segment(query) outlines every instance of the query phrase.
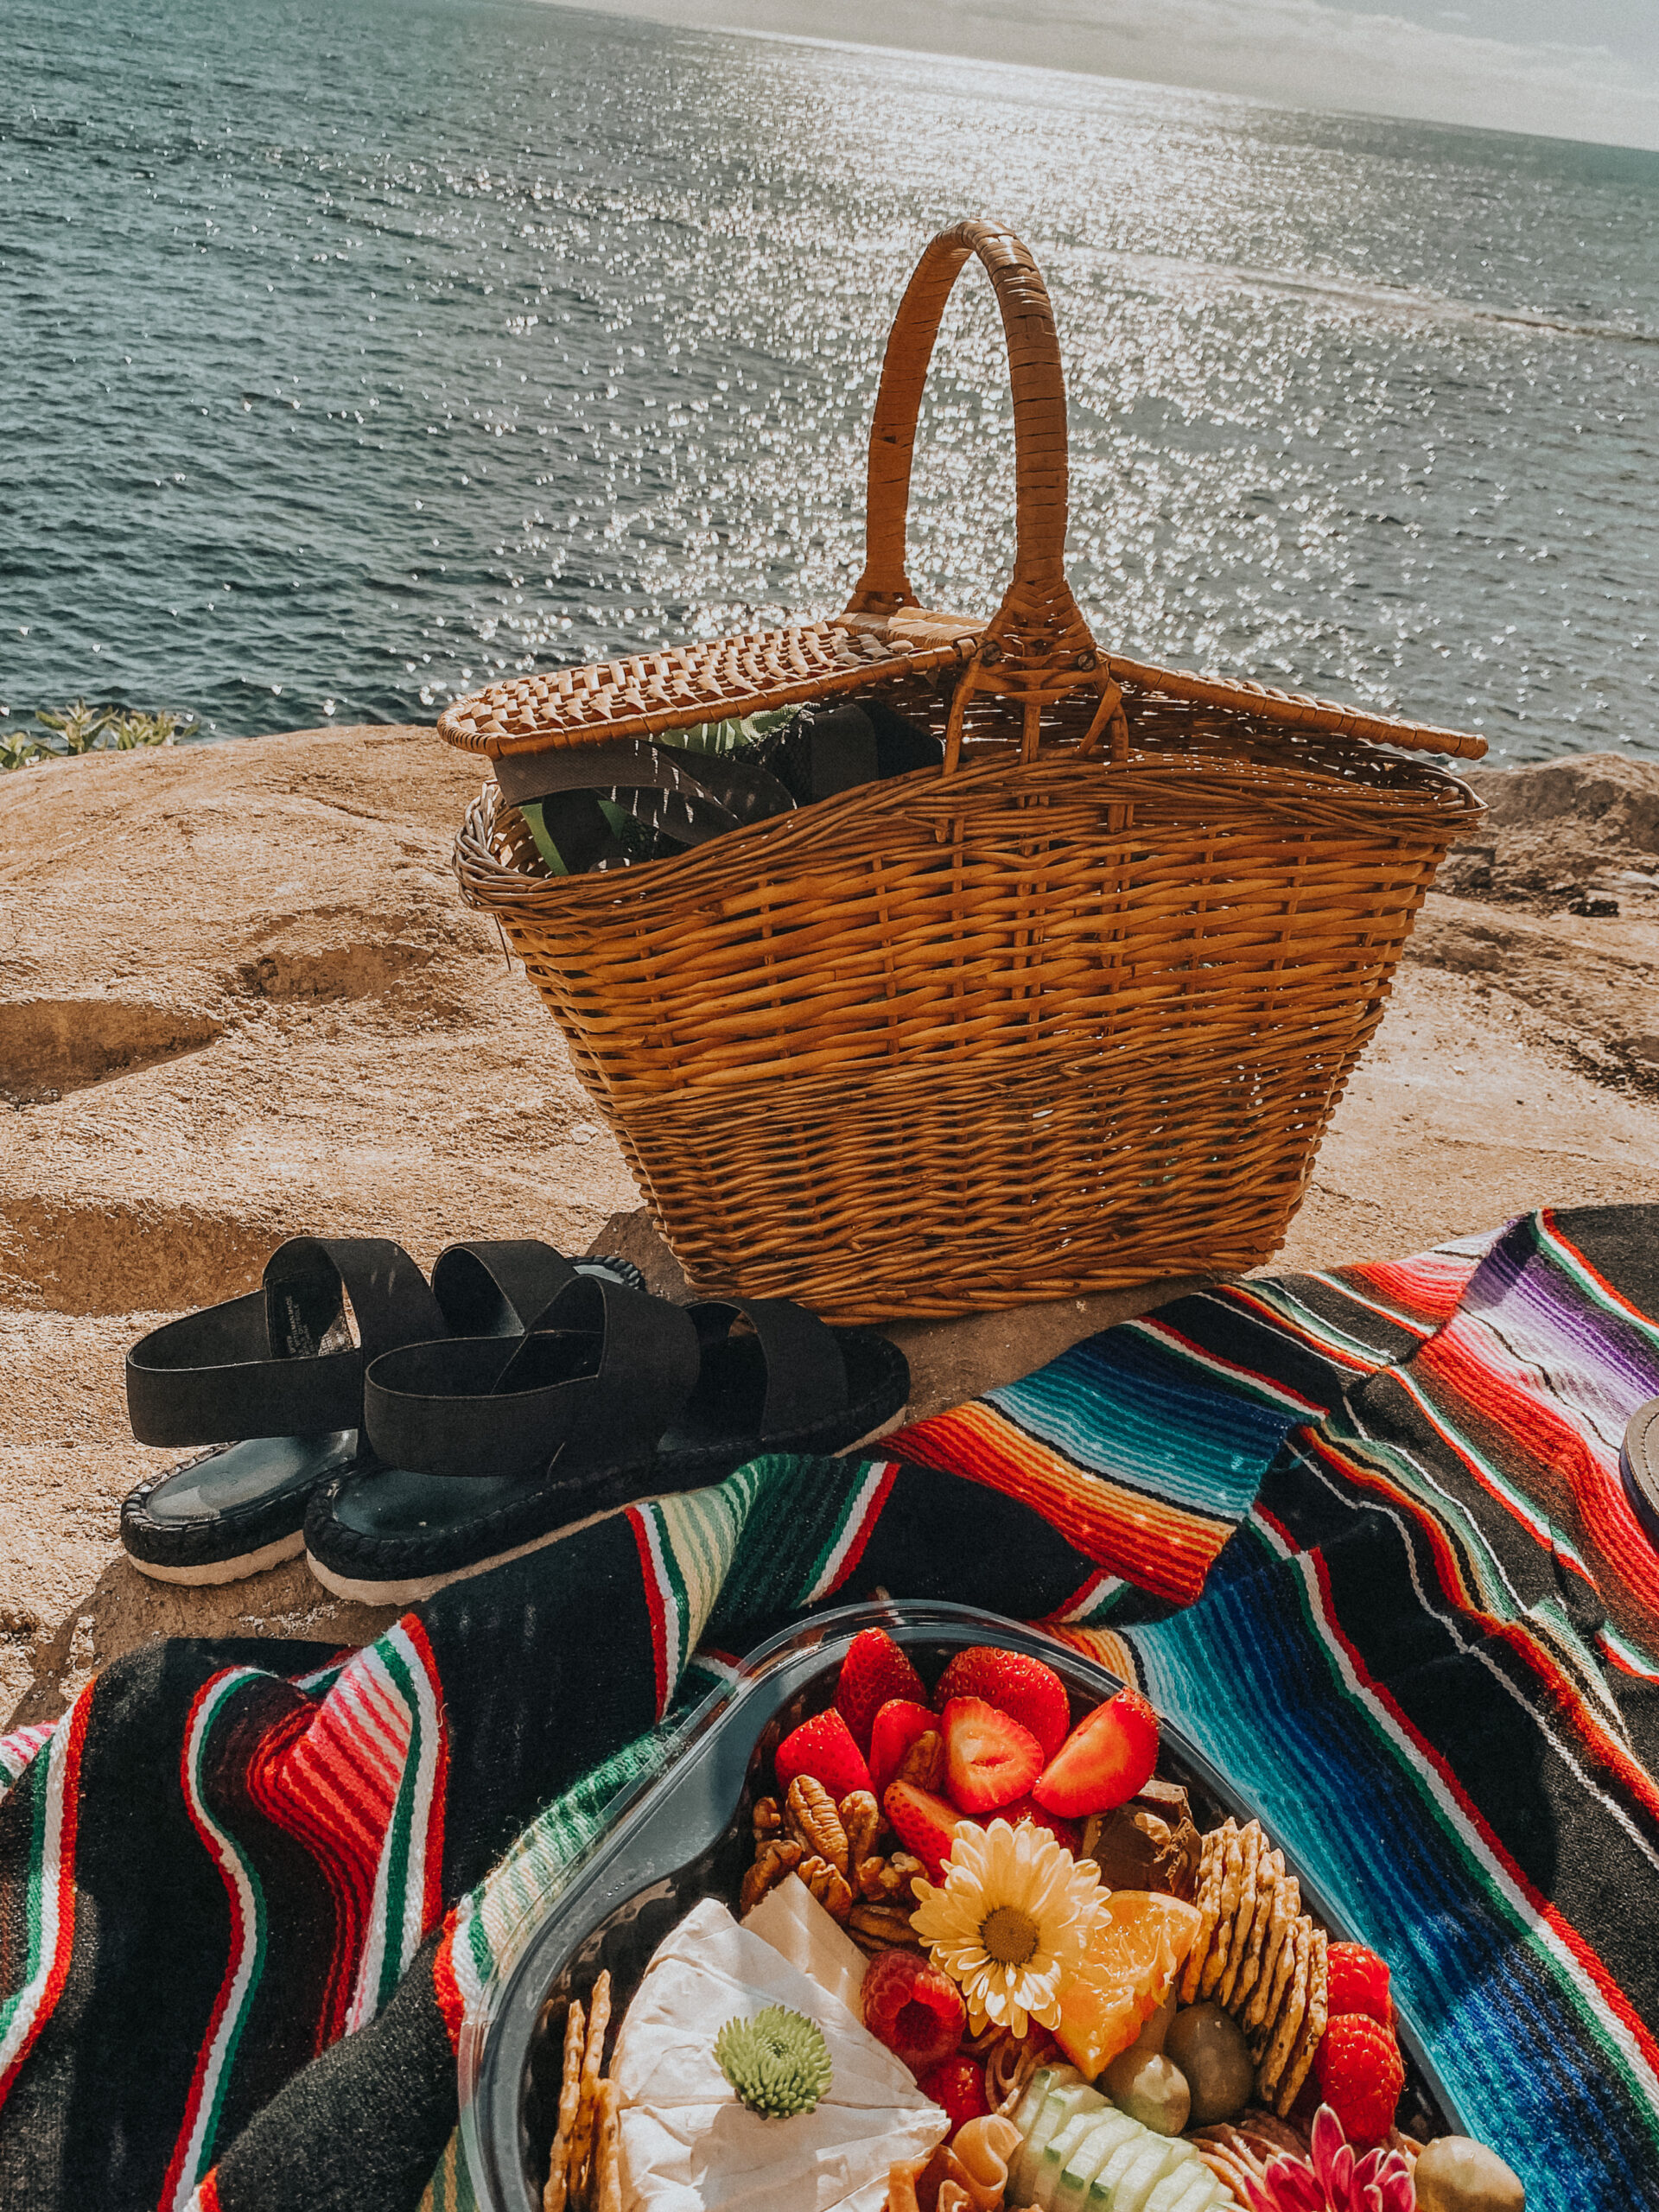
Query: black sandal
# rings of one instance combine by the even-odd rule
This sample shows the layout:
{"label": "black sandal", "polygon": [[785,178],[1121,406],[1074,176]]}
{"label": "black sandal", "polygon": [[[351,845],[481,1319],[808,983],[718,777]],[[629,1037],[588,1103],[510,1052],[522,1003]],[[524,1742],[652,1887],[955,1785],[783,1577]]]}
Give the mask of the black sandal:
{"label": "black sandal", "polygon": [[910,1382],[904,1355],[874,1331],[831,1328],[790,1301],[718,1300],[682,1307],[593,1278],[565,1287],[519,1343],[447,1341],[404,1346],[377,1358],[365,1380],[365,1419],[382,1469],[328,1478],[315,1491],[304,1527],[308,1561],[315,1576],[335,1595],[375,1604],[407,1604],[554,1540],[632,1501],[715,1483],[760,1453],[838,1454],[872,1440],[902,1420]]}
{"label": "black sandal", "polygon": [[[575,1274],[572,1263],[542,1242],[481,1242],[453,1245],[439,1256],[430,1286],[409,1255],[389,1240],[295,1238],[271,1255],[260,1290],[165,1325],[138,1341],[126,1357],[127,1395],[133,1435],[140,1444],[213,1447],[139,1484],[123,1503],[120,1537],[136,1567],[156,1580],[193,1585],[225,1583],[254,1574],[302,1551],[306,1505],[320,1482],[373,1464],[363,1423],[363,1377],[372,1362],[398,1346],[454,1332],[472,1340],[513,1340]],[[354,1343],[346,1310],[348,1300],[358,1332]],[[626,1262],[584,1262],[621,1270]]]}

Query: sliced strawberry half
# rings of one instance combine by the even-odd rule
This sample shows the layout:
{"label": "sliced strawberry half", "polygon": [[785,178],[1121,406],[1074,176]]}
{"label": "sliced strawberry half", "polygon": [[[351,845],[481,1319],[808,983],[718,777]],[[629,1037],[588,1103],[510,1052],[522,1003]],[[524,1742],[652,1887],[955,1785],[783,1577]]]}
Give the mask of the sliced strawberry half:
{"label": "sliced strawberry half", "polygon": [[958,1696],[946,1702],[942,1714],[946,1758],[946,1785],[950,1800],[964,1813],[979,1816],[1024,1796],[1044,1767],[1044,1755],[1038,1738],[1009,1715],[979,1697]]}
{"label": "sliced strawberry half", "polygon": [[781,1795],[798,1775],[807,1774],[820,1782],[837,1804],[851,1791],[870,1789],[869,1768],[840,1713],[832,1707],[802,1724],[779,1742],[774,1759],[778,1787]]}
{"label": "sliced strawberry half", "polygon": [[858,1747],[868,1755],[874,1719],[883,1705],[896,1699],[926,1705],[926,1690],[913,1665],[898,1644],[881,1630],[874,1628],[859,1632],[851,1643],[842,1663],[834,1700]]}
{"label": "sliced strawberry half", "polygon": [[1160,1726],[1154,1708],[1138,1691],[1126,1688],[1088,1714],[1075,1728],[1033,1785],[1032,1794],[1042,1806],[1067,1818],[1076,1818],[1124,1804],[1142,1789],[1156,1766]]}
{"label": "sliced strawberry half", "polygon": [[995,1647],[970,1646],[955,1654],[938,1682],[935,1700],[941,1712],[948,1700],[958,1697],[979,1697],[1009,1715],[1038,1738],[1046,1761],[1058,1751],[1071,1726],[1069,1698],[1056,1671],[1036,1658]]}
{"label": "sliced strawberry half", "polygon": [[907,1752],[922,1734],[939,1727],[939,1719],[924,1704],[903,1698],[892,1700],[879,1711],[873,1724],[868,1755],[871,1784],[879,1801],[883,1800],[888,1784],[894,1780]]}
{"label": "sliced strawberry half", "polygon": [[944,1863],[950,1855],[962,1816],[956,1808],[944,1800],[900,1780],[889,1785],[881,1801],[886,1815],[908,1850],[922,1860],[934,1883],[943,1882]]}

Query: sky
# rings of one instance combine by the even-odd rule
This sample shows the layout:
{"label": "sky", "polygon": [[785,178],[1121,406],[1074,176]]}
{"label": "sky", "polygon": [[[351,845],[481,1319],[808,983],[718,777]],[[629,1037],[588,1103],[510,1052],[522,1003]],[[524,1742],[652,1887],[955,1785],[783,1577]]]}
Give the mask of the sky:
{"label": "sky", "polygon": [[1659,0],[1404,0],[1385,13],[1355,0],[583,0],[586,5],[658,19],[966,55],[1243,93],[1289,105],[1357,110],[1626,146],[1659,148]]}

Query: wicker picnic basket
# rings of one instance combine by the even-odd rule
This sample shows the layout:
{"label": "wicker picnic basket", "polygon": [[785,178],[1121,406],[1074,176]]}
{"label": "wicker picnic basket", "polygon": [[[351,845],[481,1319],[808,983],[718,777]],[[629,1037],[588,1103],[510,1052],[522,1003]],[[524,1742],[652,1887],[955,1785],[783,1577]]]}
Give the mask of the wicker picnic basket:
{"label": "wicker picnic basket", "polygon": [[[1065,582],[1066,406],[1052,306],[1032,256],[1007,230],[966,221],[931,242],[905,293],[887,350],[870,445],[867,564],[846,613],[830,620],[505,682],[446,711],[439,728],[449,743],[497,757],[643,735],[836,693],[878,698],[944,738],[944,767],[923,768],[730,833],[679,857],[578,876],[549,875],[519,813],[489,784],[460,834],[455,862],[468,902],[495,916],[538,987],[677,1256],[698,1286],[797,1299],[833,1319],[953,1314],[1262,1262],[1279,1246],[1344,1084],[1374,1031],[1414,916],[1447,848],[1483,811],[1466,785],[1415,752],[1478,757],[1482,741],[1268,689],[1142,665],[1098,650]],[[921,612],[905,569],[907,493],[920,397],[947,295],[974,254],[995,285],[1010,353],[1016,444],[1017,553],[1007,597],[989,623]]]}

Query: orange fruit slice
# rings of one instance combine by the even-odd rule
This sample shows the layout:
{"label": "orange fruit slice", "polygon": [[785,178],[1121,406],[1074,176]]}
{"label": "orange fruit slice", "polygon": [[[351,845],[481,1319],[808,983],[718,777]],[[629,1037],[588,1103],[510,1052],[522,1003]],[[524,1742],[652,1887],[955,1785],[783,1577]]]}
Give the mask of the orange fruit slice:
{"label": "orange fruit slice", "polygon": [[1109,1893],[1110,1922],[1095,1937],[1087,1962],[1067,1983],[1062,1993],[1060,2020],[1054,2034],[1069,2058],[1091,2081],[1108,2063],[1128,2049],[1168,1994],[1200,1925],[1198,1910],[1173,1897],[1149,1892],[1124,1891]]}

